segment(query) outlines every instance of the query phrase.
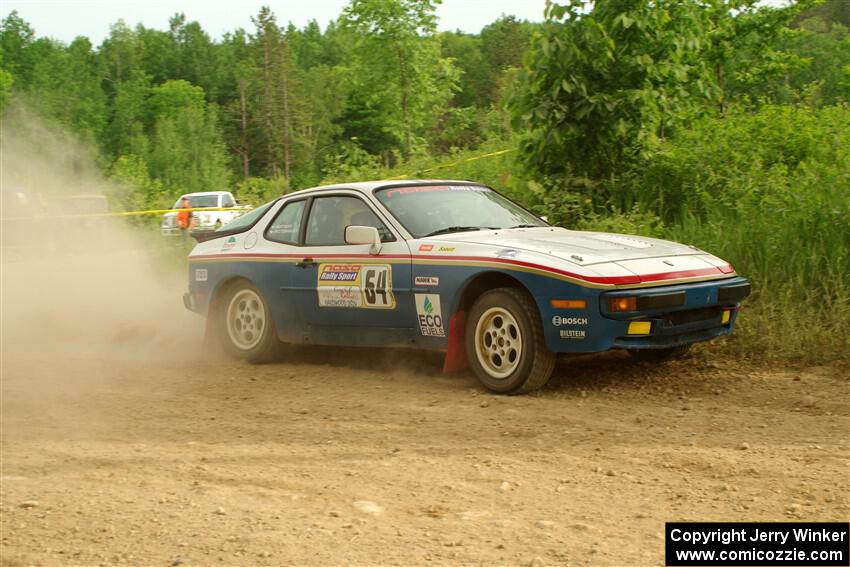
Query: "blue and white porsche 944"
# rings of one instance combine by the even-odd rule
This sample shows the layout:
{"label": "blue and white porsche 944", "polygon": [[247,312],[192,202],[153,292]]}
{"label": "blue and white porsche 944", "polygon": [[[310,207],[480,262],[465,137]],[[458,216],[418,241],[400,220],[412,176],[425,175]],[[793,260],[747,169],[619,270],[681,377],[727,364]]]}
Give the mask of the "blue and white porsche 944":
{"label": "blue and white porsche 944", "polygon": [[201,239],[189,256],[189,291],[183,298],[188,308],[207,317],[209,327],[230,354],[253,362],[270,358],[280,342],[380,347],[403,346],[446,351],[445,370],[458,369],[468,364],[486,387],[498,393],[523,393],[544,386],[552,373],[557,353],[592,353],[618,348],[652,361],[681,354],[692,344],[731,332],[741,301],[749,294],[750,286],[727,262],[694,247],[643,237],[555,228],[489,188],[466,181],[422,180],[341,184],[297,191],[260,207]]}

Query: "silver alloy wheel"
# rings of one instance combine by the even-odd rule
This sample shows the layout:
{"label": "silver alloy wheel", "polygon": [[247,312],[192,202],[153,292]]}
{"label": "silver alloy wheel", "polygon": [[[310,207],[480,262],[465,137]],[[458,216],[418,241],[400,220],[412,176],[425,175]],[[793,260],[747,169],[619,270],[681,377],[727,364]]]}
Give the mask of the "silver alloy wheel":
{"label": "silver alloy wheel", "polygon": [[475,349],[478,360],[485,371],[494,378],[502,379],[511,375],[519,367],[523,344],[520,327],[514,316],[506,309],[499,307],[492,307],[484,312],[478,320],[475,331]]}
{"label": "silver alloy wheel", "polygon": [[263,301],[256,292],[250,289],[243,289],[234,294],[228,306],[226,314],[226,326],[229,337],[233,345],[240,350],[250,350],[257,346],[263,337],[266,323],[266,316]]}

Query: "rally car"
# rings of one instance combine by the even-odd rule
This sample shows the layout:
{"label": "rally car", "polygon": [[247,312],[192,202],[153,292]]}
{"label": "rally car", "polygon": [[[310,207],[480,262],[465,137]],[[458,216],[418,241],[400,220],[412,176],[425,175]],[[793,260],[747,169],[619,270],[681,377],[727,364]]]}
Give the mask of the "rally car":
{"label": "rally car", "polygon": [[730,264],[695,247],[644,237],[570,230],[549,224],[490,188],[467,181],[421,180],[348,183],[302,190],[263,205],[210,234],[202,236],[189,257],[189,291],[183,296],[186,307],[207,317],[208,329],[232,356],[256,362],[271,358],[281,342],[380,347],[403,346],[446,351],[444,369],[453,370],[469,365],[486,388],[499,393],[523,393],[541,387],[550,379],[557,353],[589,353],[623,348],[642,358],[657,360],[680,354],[692,344],[730,333],[750,285]]}

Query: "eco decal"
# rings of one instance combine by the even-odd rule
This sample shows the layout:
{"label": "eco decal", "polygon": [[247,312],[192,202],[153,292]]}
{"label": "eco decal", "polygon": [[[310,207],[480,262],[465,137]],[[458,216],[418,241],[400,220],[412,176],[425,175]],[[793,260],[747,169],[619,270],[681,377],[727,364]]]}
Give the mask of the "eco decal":
{"label": "eco decal", "polygon": [[439,285],[439,277],[425,276],[416,276],[414,282],[415,286],[430,287],[434,287]]}
{"label": "eco decal", "polygon": [[396,305],[395,299],[392,289],[392,270],[389,264],[320,264],[318,272],[318,301],[320,307],[351,308],[382,309],[394,309]]}
{"label": "eco decal", "polygon": [[417,313],[421,334],[425,336],[445,337],[445,334],[442,315],[441,311],[440,296],[436,294],[415,294],[415,298]]}
{"label": "eco decal", "polygon": [[200,282],[204,282],[208,280],[208,270],[204,268],[205,269],[195,269],[195,281]]}

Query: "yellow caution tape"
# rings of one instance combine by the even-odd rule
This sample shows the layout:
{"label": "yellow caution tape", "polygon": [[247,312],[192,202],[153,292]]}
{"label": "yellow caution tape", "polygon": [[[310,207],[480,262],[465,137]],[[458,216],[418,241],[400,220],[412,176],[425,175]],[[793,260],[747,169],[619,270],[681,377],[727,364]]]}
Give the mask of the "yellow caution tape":
{"label": "yellow caution tape", "polygon": [[[121,217],[165,214],[175,212],[189,212],[200,211],[204,212],[217,211],[245,211],[252,210],[240,207],[232,208],[199,208],[163,209],[98,213],[63,214],[57,215],[53,214],[37,215],[22,217],[9,217],[0,219],[1,221],[41,218],[80,218],[103,217]],[[514,148],[510,148],[467,158],[417,171],[415,175],[426,173],[437,170],[449,168],[462,164],[505,154],[517,150]],[[408,179],[412,175],[400,175],[386,178],[388,180],[395,180]]]}
{"label": "yellow caution tape", "polygon": [[9,217],[5,217],[1,219],[2,221],[40,218],[81,218],[104,217],[153,215],[164,214],[174,212],[190,212],[199,211],[203,212],[216,211],[242,211],[247,212],[253,210],[240,207],[235,208],[206,207],[202,208],[162,209],[153,210],[96,213],[42,214],[29,216]]}
{"label": "yellow caution tape", "polygon": [[[445,164],[443,164],[417,171],[416,174],[428,173],[432,171],[454,167],[458,165],[504,154],[515,151],[515,148],[510,148],[468,158]],[[399,175],[401,176],[388,177],[387,180],[398,180],[410,178],[410,175]]]}

